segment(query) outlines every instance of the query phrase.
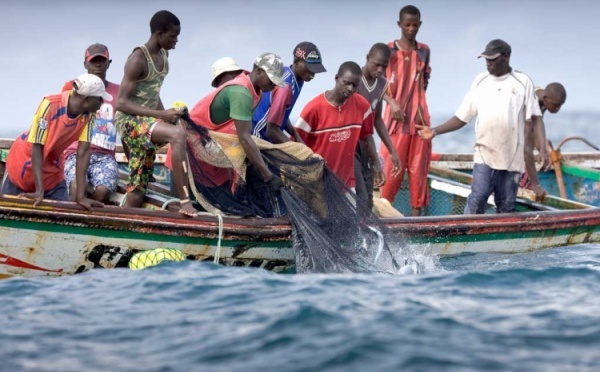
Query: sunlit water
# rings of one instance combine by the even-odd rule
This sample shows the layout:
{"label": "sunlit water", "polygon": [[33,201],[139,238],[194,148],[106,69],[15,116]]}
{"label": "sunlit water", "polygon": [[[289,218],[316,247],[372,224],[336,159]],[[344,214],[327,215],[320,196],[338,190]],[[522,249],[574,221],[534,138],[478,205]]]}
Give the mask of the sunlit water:
{"label": "sunlit water", "polygon": [[597,370],[600,366],[600,245],[581,245],[522,254],[489,254],[467,255],[425,263],[420,273],[393,276],[381,274],[342,275],[283,275],[256,269],[220,267],[212,264],[187,261],[170,263],[141,271],[123,269],[101,270],[60,278],[11,279],[0,281],[0,369],[10,371],[288,371],[508,370],[537,371]]}

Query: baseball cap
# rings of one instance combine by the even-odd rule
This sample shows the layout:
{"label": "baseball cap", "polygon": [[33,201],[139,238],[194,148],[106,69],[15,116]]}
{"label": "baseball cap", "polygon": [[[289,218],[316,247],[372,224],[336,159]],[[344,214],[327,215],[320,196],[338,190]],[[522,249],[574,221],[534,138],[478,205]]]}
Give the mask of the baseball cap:
{"label": "baseball cap", "polygon": [[504,41],[500,39],[494,39],[488,43],[483,53],[481,53],[477,58],[483,57],[487,59],[494,59],[498,57],[502,54],[511,54],[511,48],[509,44]]}
{"label": "baseball cap", "polygon": [[321,54],[316,45],[310,42],[305,41],[300,43],[295,47],[294,52],[294,57],[299,58],[305,61],[308,70],[313,73],[317,73],[326,72],[326,70],[322,63]]}
{"label": "baseball cap", "polygon": [[216,85],[216,79],[222,74],[226,72],[235,71],[240,71],[240,74],[243,69],[239,67],[237,63],[233,58],[229,57],[223,57],[214,62],[212,66],[212,73],[213,79],[211,84],[214,88]]}
{"label": "baseball cap", "polygon": [[82,74],[76,78],[73,82],[73,87],[74,91],[83,96],[100,97],[107,101],[112,101],[113,98],[112,95],[106,92],[104,82],[98,76],[91,74]]}
{"label": "baseball cap", "polygon": [[98,43],[96,43],[91,45],[86,49],[85,56],[85,61],[89,61],[95,57],[97,56],[101,56],[107,59],[109,59],[109,53],[108,49],[105,45]]}
{"label": "baseball cap", "polygon": [[265,71],[272,83],[278,86],[285,86],[285,83],[282,77],[284,72],[284,66],[282,58],[280,56],[273,53],[263,53],[256,58],[255,65]]}

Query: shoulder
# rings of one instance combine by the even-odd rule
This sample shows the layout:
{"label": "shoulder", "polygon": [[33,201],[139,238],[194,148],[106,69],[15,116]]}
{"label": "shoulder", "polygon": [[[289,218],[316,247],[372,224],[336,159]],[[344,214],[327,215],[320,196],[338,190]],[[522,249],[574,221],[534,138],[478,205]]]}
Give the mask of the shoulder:
{"label": "shoulder", "polygon": [[478,74],[473,81],[472,86],[472,88],[474,88],[478,86],[482,83],[486,81],[490,76],[491,75],[487,72],[483,72],[479,74]]}
{"label": "shoulder", "polygon": [[365,98],[361,95],[357,93],[356,93],[352,95],[354,101],[357,107],[358,108],[362,110],[363,109],[370,109],[370,104],[367,100],[366,98]]}
{"label": "shoulder", "polygon": [[62,91],[68,91],[73,89],[73,82],[74,81],[70,80],[66,82],[65,83],[62,88]]}
{"label": "shoulder", "polygon": [[428,52],[430,51],[430,47],[427,44],[420,42],[417,41],[417,49],[423,49],[428,51]]}
{"label": "shoulder", "polygon": [[524,86],[529,85],[533,86],[533,82],[531,78],[526,74],[517,70],[514,70],[509,73]]}

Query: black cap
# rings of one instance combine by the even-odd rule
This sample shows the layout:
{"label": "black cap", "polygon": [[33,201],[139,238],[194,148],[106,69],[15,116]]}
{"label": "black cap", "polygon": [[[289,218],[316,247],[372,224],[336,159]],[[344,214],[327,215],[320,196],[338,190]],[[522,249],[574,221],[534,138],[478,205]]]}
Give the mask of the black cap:
{"label": "black cap", "polygon": [[308,70],[313,73],[317,73],[326,72],[326,70],[322,63],[321,54],[316,45],[310,42],[300,42],[295,48],[293,53],[295,58],[299,58],[305,61]]}
{"label": "black cap", "polygon": [[504,41],[500,39],[494,39],[488,43],[483,53],[480,54],[478,58],[483,57],[487,59],[494,59],[498,57],[502,54],[511,54],[511,48],[509,44]]}

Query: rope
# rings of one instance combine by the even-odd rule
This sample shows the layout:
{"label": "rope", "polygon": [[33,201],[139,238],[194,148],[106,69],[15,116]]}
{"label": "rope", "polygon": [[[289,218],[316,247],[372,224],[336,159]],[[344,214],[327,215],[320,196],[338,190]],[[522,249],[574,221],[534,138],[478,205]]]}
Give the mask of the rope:
{"label": "rope", "polygon": [[215,252],[214,259],[214,263],[218,264],[219,262],[220,257],[221,253],[221,244],[223,232],[223,220],[222,215],[218,214],[214,215],[217,216],[219,225],[219,232],[217,248]]}
{"label": "rope", "polygon": [[161,207],[162,210],[165,210],[171,203],[180,201],[181,200],[177,198],[173,198],[166,201],[165,201]]}

